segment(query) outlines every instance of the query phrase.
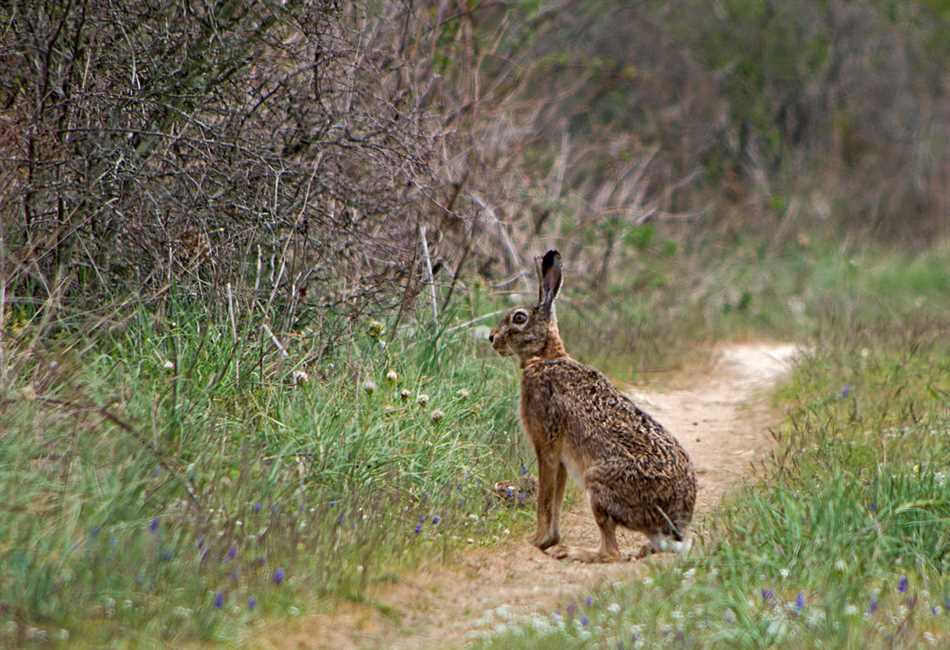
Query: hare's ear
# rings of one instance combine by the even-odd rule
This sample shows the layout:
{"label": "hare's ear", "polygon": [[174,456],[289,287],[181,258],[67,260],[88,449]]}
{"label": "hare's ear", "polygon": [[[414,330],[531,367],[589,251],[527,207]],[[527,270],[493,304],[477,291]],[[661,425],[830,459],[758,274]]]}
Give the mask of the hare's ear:
{"label": "hare's ear", "polygon": [[542,258],[540,266],[540,305],[545,312],[550,312],[561,286],[562,278],[561,256],[557,250],[549,250]]}
{"label": "hare's ear", "polygon": [[542,257],[534,257],[538,283],[538,305],[542,304],[544,300],[544,275],[542,269]]}

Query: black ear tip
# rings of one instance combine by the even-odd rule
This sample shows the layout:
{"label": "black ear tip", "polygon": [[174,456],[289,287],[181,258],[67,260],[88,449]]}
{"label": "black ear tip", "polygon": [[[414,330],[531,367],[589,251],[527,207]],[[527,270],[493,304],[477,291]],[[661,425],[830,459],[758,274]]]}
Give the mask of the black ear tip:
{"label": "black ear tip", "polygon": [[551,249],[544,254],[542,261],[542,271],[545,271],[555,265],[560,265],[560,253],[555,249]]}

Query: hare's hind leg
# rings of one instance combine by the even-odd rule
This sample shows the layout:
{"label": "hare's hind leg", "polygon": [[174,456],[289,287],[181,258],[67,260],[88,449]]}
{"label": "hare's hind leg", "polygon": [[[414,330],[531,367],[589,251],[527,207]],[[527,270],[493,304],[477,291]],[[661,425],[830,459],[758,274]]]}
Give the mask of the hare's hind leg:
{"label": "hare's hind leg", "polygon": [[591,507],[592,513],[597,524],[601,535],[601,543],[599,549],[595,550],[583,549],[571,549],[563,557],[571,560],[590,563],[599,562],[615,562],[621,560],[621,555],[616,536],[617,522],[609,515],[598,498],[594,490],[588,488],[588,497]]}

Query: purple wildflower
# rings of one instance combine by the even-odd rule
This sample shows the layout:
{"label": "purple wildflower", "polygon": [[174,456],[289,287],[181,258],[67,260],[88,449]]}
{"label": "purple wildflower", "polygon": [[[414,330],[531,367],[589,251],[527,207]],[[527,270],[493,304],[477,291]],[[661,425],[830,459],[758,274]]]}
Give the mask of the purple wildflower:
{"label": "purple wildflower", "polygon": [[253,596],[249,596],[247,603],[248,607],[249,610],[253,610],[256,608],[257,604],[257,599],[252,595]]}
{"label": "purple wildflower", "polygon": [[417,535],[421,533],[422,529],[422,524],[420,523],[415,525],[414,532]]}
{"label": "purple wildflower", "polygon": [[173,552],[168,549],[161,549],[159,556],[159,560],[162,562],[166,562],[170,561],[173,557]]}
{"label": "purple wildflower", "polygon": [[878,505],[875,501],[871,501],[868,506],[869,511],[872,513],[877,513],[878,509]]}
{"label": "purple wildflower", "polygon": [[572,602],[568,604],[566,608],[566,612],[569,618],[572,618],[576,611],[576,604]]}
{"label": "purple wildflower", "polygon": [[765,603],[769,603],[773,600],[774,596],[774,592],[769,589],[762,589],[761,592],[762,599]]}
{"label": "purple wildflower", "polygon": [[515,491],[513,487],[511,486],[507,486],[506,489],[506,496],[509,498],[514,497]]}
{"label": "purple wildflower", "polygon": [[205,539],[204,535],[200,535],[196,540],[196,544],[197,548],[201,549],[204,545]]}
{"label": "purple wildflower", "polygon": [[440,516],[436,515],[434,515],[431,520],[433,525],[439,525],[441,521],[441,520]]}
{"label": "purple wildflower", "polygon": [[528,470],[525,464],[523,462],[520,467],[519,473],[521,477],[527,476],[528,474]]}
{"label": "purple wildflower", "polygon": [[877,610],[879,605],[878,601],[876,597],[872,596],[869,603],[867,611],[868,614],[873,614]]}
{"label": "purple wildflower", "polygon": [[151,519],[149,526],[149,532],[153,534],[157,533],[160,523],[159,517],[156,516]]}
{"label": "purple wildflower", "polygon": [[906,576],[901,576],[898,583],[898,591],[901,593],[905,593],[908,589],[908,580]]}
{"label": "purple wildflower", "polygon": [[224,594],[220,592],[215,593],[213,604],[215,609],[220,609],[223,607],[225,599]]}
{"label": "purple wildflower", "polygon": [[940,614],[940,610],[939,606],[932,606],[931,611],[932,615],[936,616]]}
{"label": "purple wildflower", "polygon": [[252,510],[255,514],[260,512],[262,508],[262,506],[261,502],[255,502],[255,503],[252,508]]}
{"label": "purple wildflower", "polygon": [[237,551],[236,547],[232,545],[228,549],[226,555],[227,560],[231,560],[235,559],[237,552]]}
{"label": "purple wildflower", "polygon": [[285,572],[283,568],[278,567],[275,571],[272,578],[273,582],[277,585],[281,585],[285,578]]}
{"label": "purple wildflower", "polygon": [[586,615],[582,615],[579,620],[579,621],[581,625],[586,627],[589,623],[589,619]]}
{"label": "purple wildflower", "polygon": [[587,596],[585,599],[585,605],[590,608],[593,604],[593,600],[592,596]]}
{"label": "purple wildflower", "polygon": [[805,598],[804,593],[800,591],[797,595],[795,602],[795,611],[799,613],[802,611],[805,605]]}
{"label": "purple wildflower", "polygon": [[336,524],[339,526],[343,524],[344,522],[344,516],[341,512],[341,514],[339,514],[336,520]]}
{"label": "purple wildflower", "polygon": [[519,505],[523,505],[527,497],[527,494],[523,491],[519,491],[517,495],[517,497]]}
{"label": "purple wildflower", "polygon": [[851,392],[852,388],[851,384],[845,384],[842,388],[840,394],[842,399],[849,397],[849,396]]}
{"label": "purple wildflower", "polygon": [[97,537],[101,529],[99,526],[94,526],[90,531],[90,536],[94,538]]}

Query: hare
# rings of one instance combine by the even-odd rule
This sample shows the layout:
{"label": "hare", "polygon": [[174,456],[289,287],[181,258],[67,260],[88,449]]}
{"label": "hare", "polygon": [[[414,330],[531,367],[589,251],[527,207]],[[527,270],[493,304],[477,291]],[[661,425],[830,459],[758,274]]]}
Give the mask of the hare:
{"label": "hare", "polygon": [[688,455],[674,437],[610,383],[602,373],[569,357],[559,334],[554,305],[563,279],[559,252],[550,249],[538,263],[539,299],[535,306],[510,310],[488,336],[494,350],[503,356],[518,356],[522,371],[520,412],[523,426],[537,453],[539,478],[537,508],[537,530],[530,543],[544,551],[559,544],[559,514],[568,473],[585,493],[602,538],[599,550],[573,550],[558,546],[550,551],[555,557],[586,562],[610,562],[622,559],[616,537],[616,525],[644,533],[649,540],[637,557],[664,550],[687,552],[692,544],[687,534],[696,499],[696,477]]}

